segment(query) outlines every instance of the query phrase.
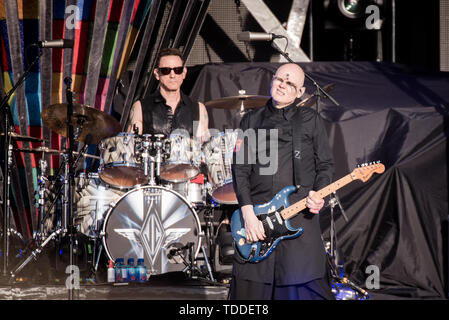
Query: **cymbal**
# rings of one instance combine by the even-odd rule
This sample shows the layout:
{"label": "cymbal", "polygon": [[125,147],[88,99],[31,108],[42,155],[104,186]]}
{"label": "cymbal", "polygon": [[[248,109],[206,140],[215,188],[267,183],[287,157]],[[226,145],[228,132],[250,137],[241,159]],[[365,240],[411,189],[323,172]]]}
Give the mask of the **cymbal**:
{"label": "cymbal", "polygon": [[[108,137],[115,136],[121,131],[121,127],[118,121],[113,117],[102,111],[95,108],[79,104],[74,104],[73,107],[72,123],[75,133],[77,128],[82,129],[79,135],[75,140],[85,142],[88,135],[91,136],[89,143],[98,144],[103,139]],[[43,109],[41,116],[44,124],[52,130],[65,137],[67,136],[67,104],[53,104]]]}
{"label": "cymbal", "polygon": [[[36,148],[18,148],[13,150],[17,152],[36,153],[41,153],[58,154],[56,155],[62,154],[66,151],[65,150],[49,149],[51,148],[43,147],[40,147]],[[85,154],[82,156],[98,159],[101,157],[93,155],[89,154]],[[74,155],[78,155],[80,153],[76,151],[73,152]]]}
{"label": "cymbal", "polygon": [[[14,132],[9,132],[9,136],[13,139],[17,141],[37,142],[43,142],[43,140],[39,138],[28,136],[20,135]],[[1,136],[4,136],[4,133],[1,133]]]}
{"label": "cymbal", "polygon": [[[302,100],[297,106],[302,107],[310,107],[314,105],[315,105],[316,102],[318,97],[315,93],[305,98],[307,99]],[[329,92],[333,90],[336,84],[335,83],[331,83],[324,86],[323,89],[325,92]]]}
{"label": "cymbal", "polygon": [[205,106],[212,108],[234,110],[240,110],[256,108],[264,106],[271,96],[247,95],[240,95],[238,96],[233,96],[212,100],[205,103]]}

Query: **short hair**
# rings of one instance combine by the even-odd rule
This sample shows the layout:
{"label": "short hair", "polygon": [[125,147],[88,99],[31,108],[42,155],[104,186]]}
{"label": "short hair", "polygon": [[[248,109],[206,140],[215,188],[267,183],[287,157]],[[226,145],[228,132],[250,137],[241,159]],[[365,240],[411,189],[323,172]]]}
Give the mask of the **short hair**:
{"label": "short hair", "polygon": [[157,57],[157,61],[156,68],[158,68],[160,63],[161,58],[165,56],[179,56],[184,65],[184,62],[182,52],[177,48],[164,48],[162,49],[161,49]]}

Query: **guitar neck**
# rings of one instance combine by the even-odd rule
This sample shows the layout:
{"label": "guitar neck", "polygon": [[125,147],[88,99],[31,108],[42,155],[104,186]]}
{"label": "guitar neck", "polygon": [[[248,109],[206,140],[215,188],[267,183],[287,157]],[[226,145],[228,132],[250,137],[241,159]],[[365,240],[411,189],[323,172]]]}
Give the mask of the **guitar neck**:
{"label": "guitar neck", "polygon": [[[350,173],[342,178],[327,186],[321,189],[317,192],[318,197],[323,198],[327,196],[353,181],[355,180]],[[297,202],[281,211],[281,214],[284,219],[289,219],[293,217],[306,208],[306,202],[307,198],[303,198],[303,199]]]}

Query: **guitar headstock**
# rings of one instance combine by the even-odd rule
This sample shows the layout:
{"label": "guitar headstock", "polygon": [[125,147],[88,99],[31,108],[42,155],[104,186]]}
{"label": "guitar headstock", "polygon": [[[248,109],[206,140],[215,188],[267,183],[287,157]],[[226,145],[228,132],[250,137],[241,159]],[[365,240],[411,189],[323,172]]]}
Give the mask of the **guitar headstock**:
{"label": "guitar headstock", "polygon": [[381,163],[379,161],[375,163],[363,164],[361,165],[352,171],[351,175],[354,180],[359,179],[364,182],[365,182],[372,177],[371,176],[375,173],[382,174],[385,170],[385,166]]}

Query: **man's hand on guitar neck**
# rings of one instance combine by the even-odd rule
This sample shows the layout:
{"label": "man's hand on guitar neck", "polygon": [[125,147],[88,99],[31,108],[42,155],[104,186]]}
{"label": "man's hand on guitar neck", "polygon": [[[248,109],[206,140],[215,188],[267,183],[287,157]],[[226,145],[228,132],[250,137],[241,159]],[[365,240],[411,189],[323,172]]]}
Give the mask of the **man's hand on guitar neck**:
{"label": "man's hand on guitar neck", "polygon": [[306,201],[306,205],[310,212],[316,214],[318,214],[321,209],[323,208],[324,204],[324,199],[318,197],[318,196],[315,191],[310,190]]}
{"label": "man's hand on guitar neck", "polygon": [[265,239],[265,234],[262,222],[255,216],[253,205],[246,205],[241,207],[242,214],[245,224],[245,228],[246,238],[247,242],[256,242]]}

